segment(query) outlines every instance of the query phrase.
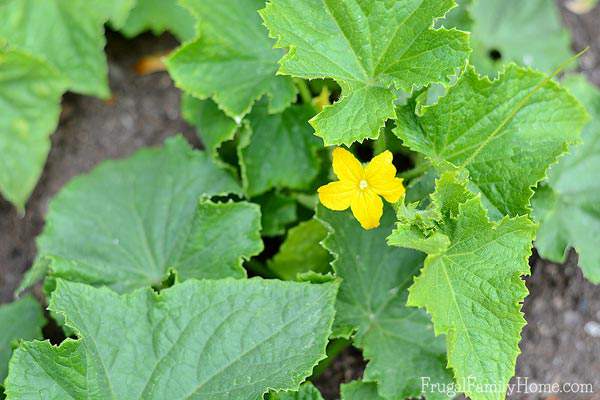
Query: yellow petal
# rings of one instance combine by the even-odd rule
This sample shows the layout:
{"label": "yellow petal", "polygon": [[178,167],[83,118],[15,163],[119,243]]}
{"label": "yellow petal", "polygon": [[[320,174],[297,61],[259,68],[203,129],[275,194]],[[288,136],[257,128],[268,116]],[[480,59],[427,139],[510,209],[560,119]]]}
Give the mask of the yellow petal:
{"label": "yellow petal", "polygon": [[329,209],[339,211],[347,209],[350,205],[353,198],[357,195],[358,189],[356,185],[347,181],[336,181],[320,187],[318,190],[319,199],[322,204]]}
{"label": "yellow petal", "polygon": [[370,190],[359,191],[357,196],[351,201],[351,209],[354,215],[364,229],[372,229],[378,227],[380,222],[380,219],[383,213],[383,203],[379,196]]}
{"label": "yellow petal", "polygon": [[341,147],[337,147],[333,152],[333,171],[340,181],[347,181],[357,183],[364,177],[364,170],[360,162],[355,158],[353,154]]}
{"label": "yellow petal", "polygon": [[376,193],[384,197],[387,202],[393,203],[397,202],[402,196],[405,192],[402,179],[394,177],[390,179],[377,179],[373,181],[369,180],[369,187]]}
{"label": "yellow petal", "polygon": [[373,158],[365,168],[365,176],[369,183],[373,179],[392,179],[396,174],[396,169],[392,162],[393,158],[392,154],[388,149]]}

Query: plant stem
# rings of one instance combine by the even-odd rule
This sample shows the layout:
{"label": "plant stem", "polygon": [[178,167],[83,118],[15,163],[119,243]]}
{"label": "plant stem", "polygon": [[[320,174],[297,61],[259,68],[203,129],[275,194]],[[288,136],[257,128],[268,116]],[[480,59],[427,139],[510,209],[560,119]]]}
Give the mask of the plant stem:
{"label": "plant stem", "polygon": [[312,103],[313,98],[312,94],[310,90],[306,81],[302,79],[298,78],[294,78],[294,81],[299,91],[300,96],[303,102],[313,107],[314,109],[313,101]]}
{"label": "plant stem", "polygon": [[407,179],[411,179],[419,176],[426,172],[431,166],[430,162],[426,161],[424,161],[416,166],[415,168],[405,171],[399,173],[398,176],[401,178]]}

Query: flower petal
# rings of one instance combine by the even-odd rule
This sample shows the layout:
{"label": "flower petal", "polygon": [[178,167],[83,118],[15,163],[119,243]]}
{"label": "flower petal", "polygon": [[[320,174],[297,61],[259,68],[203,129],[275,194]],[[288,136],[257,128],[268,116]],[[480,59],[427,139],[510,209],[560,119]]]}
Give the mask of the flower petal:
{"label": "flower petal", "polygon": [[392,154],[388,149],[373,158],[365,168],[365,176],[370,184],[372,179],[392,179],[396,174],[396,169],[392,162],[393,158]]}
{"label": "flower petal", "polygon": [[394,177],[390,179],[378,179],[369,181],[369,185],[372,190],[379,195],[383,196],[388,203],[394,203],[398,201],[402,196],[405,192],[402,179]]}
{"label": "flower petal", "polygon": [[339,180],[357,183],[364,177],[364,170],[361,164],[354,156],[354,155],[344,148],[338,147],[333,151],[333,169],[335,174]]}
{"label": "flower petal", "polygon": [[353,198],[357,195],[358,189],[356,185],[351,182],[345,181],[336,181],[320,187],[318,190],[319,200],[324,206],[332,210],[339,211],[347,209],[350,205]]}
{"label": "flower petal", "polygon": [[380,222],[380,219],[383,213],[383,203],[380,197],[376,193],[371,190],[366,190],[362,191],[359,191],[358,195],[351,201],[351,209],[354,215],[364,229],[372,229],[378,227]]}

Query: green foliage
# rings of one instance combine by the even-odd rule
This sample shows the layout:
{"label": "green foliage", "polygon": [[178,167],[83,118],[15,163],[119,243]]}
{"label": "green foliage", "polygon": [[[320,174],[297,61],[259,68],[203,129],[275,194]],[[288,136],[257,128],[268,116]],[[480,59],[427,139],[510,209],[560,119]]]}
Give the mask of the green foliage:
{"label": "green foliage", "polygon": [[354,381],[347,384],[341,384],[341,400],[386,400],[380,396],[377,392],[377,385],[373,383],[369,383],[361,381]]}
{"label": "green foliage", "polygon": [[480,198],[467,190],[467,180],[452,173],[445,173],[437,181],[430,209],[416,213],[400,209],[398,226],[388,239],[388,244],[425,251],[428,255],[421,272],[409,290],[408,305],[425,308],[432,318],[436,335],[446,334],[448,362],[458,382],[465,382],[470,377],[474,377],[479,385],[496,385],[498,392],[480,393],[466,389],[466,394],[473,399],[504,399],[506,386],[513,375],[519,348],[520,334],[525,321],[520,310],[522,302],[528,292],[521,277],[529,274],[528,260],[536,226],[525,216],[510,218],[506,217],[497,223],[489,221]]}
{"label": "green foliage", "polygon": [[300,388],[299,392],[289,392],[273,393],[267,396],[267,400],[323,400],[323,398],[318,390],[310,383],[304,383]]}
{"label": "green foliage", "polygon": [[166,31],[172,32],[179,40],[183,41],[192,39],[195,34],[195,22],[193,17],[184,7],[179,4],[178,0],[135,0],[135,6],[131,11],[122,26],[117,26],[124,35],[128,37],[133,37],[145,31],[150,30],[154,35],[159,35]]}
{"label": "green foliage", "polygon": [[596,239],[600,236],[600,181],[597,174],[600,169],[600,90],[587,82],[583,76],[574,76],[566,79],[565,85],[585,105],[592,116],[592,120],[586,127],[582,136],[583,144],[575,147],[572,152],[551,168],[546,186],[538,190],[534,199],[534,215],[541,223],[536,239],[536,247],[542,256],[556,262],[565,262],[566,252],[569,247],[574,247],[579,255],[579,263],[586,277],[593,283],[600,284],[600,250]]}
{"label": "green foliage", "polygon": [[327,231],[323,225],[317,220],[312,219],[301,223],[295,227],[290,229],[287,236],[278,253],[267,264],[269,269],[282,279],[287,280],[298,280],[298,275],[304,273],[311,271],[323,274],[329,272],[329,253],[319,244],[327,235]]}
{"label": "green foliage", "polygon": [[40,59],[20,50],[3,50],[0,46],[0,193],[22,211],[41,174],[50,146],[49,137],[57,124],[60,110],[60,100],[65,87],[65,83],[56,69]]}
{"label": "green foliage", "polygon": [[197,38],[179,48],[167,61],[168,68],[178,87],[200,99],[211,97],[228,116],[239,120],[250,111],[254,102],[264,95],[269,96],[269,112],[281,112],[294,100],[296,93],[292,80],[286,77],[276,76],[277,61],[284,52],[272,49],[274,41],[268,37],[266,29],[261,22],[256,10],[264,6],[263,0],[225,0],[207,2],[202,0],[181,0],[182,4],[197,18]]}
{"label": "green foliage", "polygon": [[506,62],[515,62],[521,65],[533,67],[542,71],[550,72],[571,57],[570,44],[570,36],[562,25],[558,8],[554,0],[481,0],[474,2],[470,9],[474,20],[472,28],[472,40],[473,52],[471,61],[480,73],[494,75]]}
{"label": "green foliage", "polygon": [[284,195],[277,192],[269,192],[251,200],[261,206],[261,213],[262,235],[270,237],[284,234],[286,226],[297,220],[297,204],[295,199],[289,196]]}
{"label": "green foliage", "polygon": [[0,384],[4,381],[8,371],[8,363],[13,351],[13,345],[22,340],[41,339],[43,334],[41,329],[46,322],[42,314],[41,307],[33,297],[26,296],[21,299],[9,304],[0,306],[0,347]]}
{"label": "green foliage", "polygon": [[261,14],[272,36],[278,38],[277,47],[288,48],[288,52],[281,60],[280,73],[307,79],[320,78],[333,78],[342,88],[342,98],[338,103],[326,108],[311,121],[317,135],[322,137],[326,145],[337,144],[348,144],[368,138],[376,138],[386,119],[394,118],[394,103],[397,88],[409,92],[414,88],[436,82],[445,82],[447,76],[454,74],[456,69],[463,66],[470,50],[467,34],[455,30],[432,29],[434,19],[443,16],[454,4],[454,0],[396,0],[385,2],[344,0],[339,1],[285,0],[271,0]]}
{"label": "green foliage", "polygon": [[256,106],[248,118],[248,126],[242,133],[238,151],[241,173],[245,191],[248,196],[254,196],[262,194],[274,188],[307,189],[320,171],[320,161],[316,154],[320,147],[318,138],[314,136],[311,128],[307,121],[312,114],[312,110],[304,106],[293,106],[278,114],[269,114],[267,105],[263,103]]}
{"label": "green foliage", "polygon": [[379,228],[366,231],[349,215],[333,212],[319,206],[317,213],[318,218],[324,222],[330,233],[323,245],[335,256],[332,265],[336,276],[342,279],[336,305],[336,320],[334,324],[334,333],[355,332],[353,340],[355,345],[363,350],[363,355],[369,362],[364,373],[365,380],[378,382],[380,396],[395,399],[421,396],[421,376],[429,376],[433,382],[445,383],[451,381],[452,377],[446,367],[445,347],[442,339],[434,337],[430,319],[422,310],[406,307],[407,291],[415,275],[422,266],[423,254],[414,251],[387,246],[385,240],[392,230],[395,219],[392,210],[386,208]]}
{"label": "green foliage", "polygon": [[578,141],[580,132],[588,118],[584,108],[565,90],[545,75],[531,70],[509,65],[497,80],[492,81],[478,76],[472,68],[467,69],[454,87],[433,106],[420,106],[420,117],[414,114],[412,105],[399,108],[397,134],[410,148],[427,156],[435,166],[443,170],[449,166],[468,169],[471,183],[484,197],[484,202],[495,219],[507,214],[512,216],[526,214],[530,211],[529,203],[533,193],[532,188],[545,177],[547,168],[566,152],[569,145]]}
{"label": "green foliage", "polygon": [[159,285],[172,268],[182,278],[201,278],[244,277],[245,273],[241,266],[241,259],[258,253],[262,248],[260,237],[260,213],[257,206],[246,203],[215,204],[198,198],[239,192],[239,187],[230,175],[218,167],[202,152],[192,150],[182,137],[167,140],[163,149],[143,149],[127,160],[105,162],[88,175],[77,178],[68,184],[51,202],[44,231],[38,238],[38,258],[29,283],[48,267],[53,276],[98,285],[106,285],[120,292],[150,285]]}
{"label": "green foliage", "polygon": [[6,383],[7,399],[43,399],[115,398],[122,399],[196,399],[226,400],[238,399],[255,400],[269,389],[294,390],[309,375],[312,368],[324,355],[334,313],[333,305],[337,288],[335,284],[314,285],[252,279],[248,280],[188,281],[157,294],[150,289],[139,289],[128,295],[119,295],[105,288],[97,289],[86,285],[59,280],[50,302],[50,309],[65,316],[68,325],[76,331],[78,340],[67,339],[58,347],[37,341],[23,343],[15,352]]}

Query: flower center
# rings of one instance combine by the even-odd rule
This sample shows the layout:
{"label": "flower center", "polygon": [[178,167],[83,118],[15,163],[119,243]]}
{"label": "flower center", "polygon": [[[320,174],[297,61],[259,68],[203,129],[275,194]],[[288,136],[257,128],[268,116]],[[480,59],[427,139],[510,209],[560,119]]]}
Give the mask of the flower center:
{"label": "flower center", "polygon": [[359,183],[359,187],[361,190],[365,190],[368,186],[368,182],[364,179],[361,179]]}

